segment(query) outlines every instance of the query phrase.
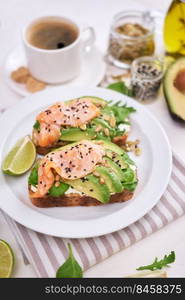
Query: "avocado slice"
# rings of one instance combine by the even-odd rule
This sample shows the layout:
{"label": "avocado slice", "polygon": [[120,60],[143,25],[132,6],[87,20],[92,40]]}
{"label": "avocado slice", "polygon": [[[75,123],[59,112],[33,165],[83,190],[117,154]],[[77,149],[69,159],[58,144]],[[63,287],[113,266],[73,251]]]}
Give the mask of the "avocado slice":
{"label": "avocado slice", "polygon": [[[184,59],[183,57],[178,59],[170,65],[165,74],[163,82],[163,89],[165,98],[170,112],[172,116],[176,119],[180,119],[185,121],[185,93],[181,91],[175,86],[175,82],[178,75],[181,71],[185,71],[185,57]],[[185,87],[185,83],[184,81],[184,85]]]}
{"label": "avocado slice", "polygon": [[123,189],[122,183],[121,182],[118,176],[112,170],[112,169],[104,167],[105,166],[98,166],[100,167],[96,167],[95,172],[97,172],[100,176],[100,178],[103,178],[105,182],[109,189],[110,193],[118,193],[122,191]]}
{"label": "avocado slice", "polygon": [[110,130],[108,131],[113,131],[113,129],[109,124],[107,121],[102,118],[96,118],[92,120],[91,123],[91,124],[95,124],[96,126],[101,125],[103,129],[104,128],[108,128]]}
{"label": "avocado slice", "polygon": [[126,189],[133,191],[135,188],[137,184],[137,179],[136,170],[137,169],[133,168],[133,165],[126,162],[122,156],[111,151],[109,151],[109,157],[106,157],[104,158],[109,167],[114,169],[114,171],[117,175],[121,181],[123,188]]}
{"label": "avocado slice", "polygon": [[[125,161],[127,163],[130,165],[135,165],[135,164],[129,156],[122,148],[111,142],[107,140],[101,140],[101,144],[104,148],[106,150],[111,150],[111,151],[116,153],[120,155]],[[100,142],[95,140],[94,142],[96,143],[100,143]]]}
{"label": "avocado slice", "polygon": [[[86,98],[91,98],[93,103],[97,106],[105,107],[108,103],[103,99],[99,97],[93,96],[81,96],[83,97],[79,97],[79,99]],[[73,99],[65,101],[65,104],[69,104],[76,99]]]}
{"label": "avocado slice", "polygon": [[91,174],[83,178],[74,180],[65,180],[66,183],[70,185],[75,189],[80,192],[82,192],[89,196],[90,196],[98,200],[103,203],[105,203],[109,202],[110,198],[110,194],[108,186],[105,184],[100,184],[99,179],[99,178]]}
{"label": "avocado slice", "polygon": [[99,97],[93,96],[82,96],[84,97],[80,97],[80,99],[83,98],[91,98],[93,103],[98,106],[102,106],[103,107],[107,105],[109,103],[103,99]]}
{"label": "avocado slice", "polygon": [[131,183],[125,184],[124,182],[124,187],[126,190],[133,191],[135,190],[137,185],[137,181],[133,183]]}
{"label": "avocado slice", "polygon": [[70,128],[68,129],[64,129],[61,131],[61,135],[60,140],[65,141],[79,141],[83,139],[86,139],[90,140],[96,138],[96,134],[94,130],[95,129],[89,128],[85,129],[87,130],[82,130],[79,128]]}
{"label": "avocado slice", "polygon": [[124,183],[126,184],[130,184],[136,182],[137,182],[136,173],[135,171],[130,168],[126,168],[128,169],[122,170],[122,171],[124,175],[124,179],[122,181],[123,185]]}
{"label": "avocado slice", "polygon": [[104,159],[106,163],[107,166],[112,169],[112,170],[118,177],[120,181],[124,180],[125,177],[121,169],[118,165],[117,163],[116,163],[108,157],[104,157]]}
{"label": "avocado slice", "polygon": [[121,155],[118,154],[110,150],[106,150],[106,156],[107,156],[114,162],[115,162],[120,169],[127,169],[129,165],[128,164]]}
{"label": "avocado slice", "polygon": [[[111,142],[106,140],[102,140],[101,142],[101,146],[106,150],[110,150],[117,153],[121,155],[125,154],[125,151],[121,148],[115,144]],[[95,141],[97,140],[93,141],[95,143],[100,143],[100,141]]]}

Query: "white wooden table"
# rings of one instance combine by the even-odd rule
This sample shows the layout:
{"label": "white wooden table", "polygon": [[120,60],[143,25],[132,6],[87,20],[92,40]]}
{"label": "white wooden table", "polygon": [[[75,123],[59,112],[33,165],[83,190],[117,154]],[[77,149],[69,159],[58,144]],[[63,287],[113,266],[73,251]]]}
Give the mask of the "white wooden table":
{"label": "white wooden table", "polygon": [[[4,81],[3,74],[3,66],[6,56],[17,44],[21,42],[20,31],[23,25],[30,19],[43,14],[59,14],[69,16],[83,23],[88,23],[94,27],[97,35],[97,45],[104,53],[106,50],[106,46],[110,23],[113,15],[120,11],[130,9],[157,9],[165,13],[170,1],[168,0],[139,0],[141,1],[133,0],[128,1],[120,0],[67,0],[8,0],[4,1],[0,1],[0,38],[1,42],[0,57],[0,109],[5,105],[10,106],[17,103],[21,97],[10,90]],[[185,277],[185,261],[184,257],[185,249],[185,237],[184,233],[185,223],[185,215],[174,222],[157,232],[132,246],[116,254],[85,272],[85,277],[121,277],[133,273],[138,266],[150,263],[156,256],[161,257],[172,250],[175,250],[177,258],[173,266],[169,268],[168,275],[174,277]],[[156,116],[165,128],[170,140],[173,150],[179,154],[181,158],[185,158],[185,126],[174,122],[169,115],[165,103],[160,100],[147,106]],[[25,265],[23,260],[22,255],[10,230],[2,218],[0,218],[0,238],[5,240],[10,243],[15,252],[16,262],[14,277],[35,277],[36,275],[31,265]]]}

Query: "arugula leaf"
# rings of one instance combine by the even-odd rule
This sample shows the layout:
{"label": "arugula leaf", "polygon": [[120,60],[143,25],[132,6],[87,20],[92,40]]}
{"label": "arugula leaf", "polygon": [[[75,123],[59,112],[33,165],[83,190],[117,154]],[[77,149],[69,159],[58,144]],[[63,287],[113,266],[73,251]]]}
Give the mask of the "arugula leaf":
{"label": "arugula leaf", "polygon": [[120,82],[116,82],[109,85],[108,86],[107,88],[111,89],[126,95],[129,96],[133,96],[133,93],[132,89],[128,88],[123,81],[118,81]]}
{"label": "arugula leaf", "polygon": [[28,179],[28,183],[31,185],[35,185],[34,186],[38,184],[38,168],[39,164],[37,163],[36,163],[31,172]]}
{"label": "arugula leaf", "polygon": [[118,126],[120,123],[124,123],[126,118],[128,118],[130,114],[136,111],[133,107],[129,107],[125,104],[121,106],[119,106],[119,100],[118,102],[112,105],[105,107],[103,111],[105,112],[109,112],[112,111],[116,119],[116,122]]}
{"label": "arugula leaf", "polygon": [[68,242],[69,254],[69,255],[67,259],[62,266],[59,267],[56,274],[56,278],[82,278],[83,276],[83,272],[81,267],[75,259],[73,255],[72,248],[70,244]]}
{"label": "arugula leaf", "polygon": [[173,263],[175,260],[175,253],[174,251],[170,251],[172,252],[168,255],[165,255],[163,259],[159,260],[157,259],[159,258],[155,258],[154,262],[152,264],[144,266],[142,266],[136,269],[137,270],[151,270],[151,271],[159,269],[159,270],[163,268],[164,267],[168,266],[168,264]]}
{"label": "arugula leaf", "polygon": [[34,125],[33,126],[34,129],[39,130],[40,129],[40,125],[39,121],[36,121]]}
{"label": "arugula leaf", "polygon": [[68,184],[61,182],[60,181],[60,185],[57,187],[53,185],[49,190],[49,194],[54,197],[58,197],[62,195],[68,190],[69,186]]}

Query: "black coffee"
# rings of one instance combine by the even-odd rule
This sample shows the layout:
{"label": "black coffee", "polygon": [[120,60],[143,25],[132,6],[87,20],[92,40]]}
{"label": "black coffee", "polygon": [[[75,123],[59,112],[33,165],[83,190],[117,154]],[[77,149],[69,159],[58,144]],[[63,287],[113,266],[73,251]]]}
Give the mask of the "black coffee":
{"label": "black coffee", "polygon": [[64,21],[48,20],[44,20],[30,26],[30,27],[27,31],[27,39],[30,44],[38,48],[50,50],[59,49],[63,48],[71,44],[77,39],[78,35],[78,28],[74,25],[72,23],[68,23]]}

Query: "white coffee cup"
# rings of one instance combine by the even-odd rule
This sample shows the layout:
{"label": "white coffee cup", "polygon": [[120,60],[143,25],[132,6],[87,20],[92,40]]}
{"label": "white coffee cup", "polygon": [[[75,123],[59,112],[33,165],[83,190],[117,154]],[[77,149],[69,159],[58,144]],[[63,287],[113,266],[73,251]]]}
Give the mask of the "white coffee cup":
{"label": "white coffee cup", "polygon": [[[37,79],[47,83],[52,84],[62,83],[73,79],[79,75],[81,70],[82,60],[85,51],[89,51],[95,41],[95,36],[94,29],[89,26],[83,27],[77,24],[73,21],[68,18],[60,16],[44,16],[34,20],[26,26],[23,30],[23,41],[29,70],[33,77]],[[69,45],[65,47],[60,49],[48,50],[38,48],[29,43],[27,38],[28,30],[34,25],[43,21],[49,21],[47,20],[56,21],[62,21],[66,23],[71,24],[76,27],[78,33],[76,40]]]}

